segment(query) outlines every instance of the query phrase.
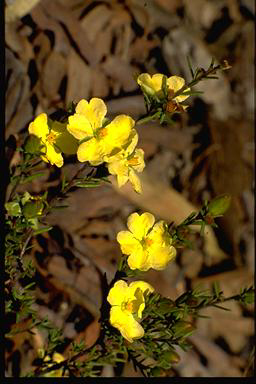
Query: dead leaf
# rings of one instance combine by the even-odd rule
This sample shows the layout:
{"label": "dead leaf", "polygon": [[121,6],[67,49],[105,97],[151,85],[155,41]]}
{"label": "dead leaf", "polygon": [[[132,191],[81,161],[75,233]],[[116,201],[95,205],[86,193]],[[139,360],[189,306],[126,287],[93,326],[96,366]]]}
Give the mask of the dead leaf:
{"label": "dead leaf", "polygon": [[71,48],[67,63],[68,69],[68,82],[66,96],[66,104],[72,101],[77,102],[83,99],[88,99],[90,94],[91,88],[91,80],[92,82],[91,73],[91,67],[87,65],[75,51]]}
{"label": "dead leaf", "polygon": [[127,92],[135,90],[137,87],[136,81],[134,80],[133,76],[136,70],[133,66],[125,62],[120,58],[112,55],[109,55],[106,60],[102,65],[102,67],[105,73],[109,76],[116,82],[118,82],[123,89]]}
{"label": "dead leaf", "polygon": [[113,15],[113,11],[108,7],[104,4],[100,4],[94,8],[89,12],[86,15],[81,21],[81,25],[85,32],[86,32],[88,40],[91,42],[89,43],[95,43],[99,33],[103,30],[105,30],[106,27]]}
{"label": "dead leaf", "polygon": [[43,68],[42,79],[42,86],[45,93],[49,100],[50,101],[58,98],[58,91],[61,81],[64,76],[66,72],[66,61],[64,57],[59,53],[53,50],[48,57]]}
{"label": "dead leaf", "polygon": [[19,18],[21,18],[32,10],[40,0],[14,0],[10,1],[7,0],[7,4],[5,8],[5,20],[7,23],[15,20]]}

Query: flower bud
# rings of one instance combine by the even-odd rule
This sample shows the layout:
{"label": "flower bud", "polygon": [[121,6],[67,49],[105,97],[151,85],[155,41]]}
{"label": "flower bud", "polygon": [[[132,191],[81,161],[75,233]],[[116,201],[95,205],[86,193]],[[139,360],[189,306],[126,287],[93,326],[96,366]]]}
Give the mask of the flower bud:
{"label": "flower bud", "polygon": [[243,302],[246,304],[252,304],[254,301],[254,291],[248,291],[250,292],[246,292],[243,296]]}
{"label": "flower bud", "polygon": [[172,328],[172,329],[175,333],[175,337],[185,337],[194,331],[197,328],[190,323],[191,322],[184,321],[178,321]]}
{"label": "flower bud", "polygon": [[38,201],[32,201],[26,202],[22,209],[24,216],[28,219],[33,218],[39,216],[42,212],[43,208],[43,204],[42,202],[37,200]]}
{"label": "flower bud", "polygon": [[217,197],[209,203],[208,208],[209,212],[213,217],[223,215],[228,209],[230,205],[231,199],[232,198],[228,195],[221,195]]}
{"label": "flower bud", "polygon": [[45,350],[43,348],[39,348],[37,351],[38,357],[42,359],[44,358],[45,354]]}
{"label": "flower bud", "polygon": [[163,353],[162,358],[167,362],[173,364],[177,364],[180,360],[180,356],[174,351],[167,351]]}
{"label": "flower bud", "polygon": [[155,377],[163,377],[165,376],[165,372],[162,368],[156,367],[155,367],[151,369],[151,375]]}
{"label": "flower bud", "polygon": [[9,203],[5,203],[5,208],[10,216],[20,216],[21,212],[21,210],[20,206],[18,202],[7,202]]}

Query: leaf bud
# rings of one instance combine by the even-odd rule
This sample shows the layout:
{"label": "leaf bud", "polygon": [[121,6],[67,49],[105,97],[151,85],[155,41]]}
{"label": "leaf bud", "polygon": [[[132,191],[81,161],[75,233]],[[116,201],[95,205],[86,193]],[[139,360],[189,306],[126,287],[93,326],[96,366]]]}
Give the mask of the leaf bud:
{"label": "leaf bud", "polygon": [[242,297],[242,301],[246,304],[250,304],[254,303],[254,291],[252,290],[249,291],[244,293]]}
{"label": "leaf bud", "polygon": [[152,368],[150,372],[153,377],[164,377],[165,375],[165,370],[159,367],[156,367]]}
{"label": "leaf bud", "polygon": [[173,364],[177,364],[180,360],[180,356],[174,351],[167,351],[163,353],[162,358],[167,362]]}
{"label": "leaf bud", "polygon": [[231,196],[227,195],[220,195],[210,202],[208,206],[209,213],[214,217],[223,215],[228,209],[230,205],[231,200]]}
{"label": "leaf bud", "polygon": [[185,337],[187,336],[195,330],[196,328],[194,325],[189,322],[185,321],[178,321],[172,328],[173,332],[174,330],[175,336],[176,337]]}

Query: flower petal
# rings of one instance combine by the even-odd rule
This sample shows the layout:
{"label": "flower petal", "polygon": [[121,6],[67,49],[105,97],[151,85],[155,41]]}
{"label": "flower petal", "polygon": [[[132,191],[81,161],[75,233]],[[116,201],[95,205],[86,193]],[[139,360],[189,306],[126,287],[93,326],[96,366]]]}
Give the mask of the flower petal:
{"label": "flower petal", "polygon": [[131,117],[127,115],[120,115],[115,117],[113,121],[104,128],[105,132],[106,132],[104,136],[101,141],[103,142],[105,154],[110,154],[112,150],[116,147],[121,147],[127,143],[129,139],[132,129],[135,125],[135,121]]}
{"label": "flower petal", "polygon": [[46,145],[46,152],[44,156],[41,156],[44,161],[45,157],[52,165],[56,165],[58,167],[62,167],[63,165],[63,159],[62,155],[59,150],[54,147],[55,146],[46,142],[45,147]]}
{"label": "flower petal", "polygon": [[127,294],[132,297],[137,289],[138,287],[144,293],[146,291],[153,292],[154,290],[154,288],[148,283],[144,281],[134,281],[130,283],[128,289]]}
{"label": "flower petal", "polygon": [[137,83],[140,85],[146,85],[151,87],[151,81],[152,83],[151,76],[147,73],[141,73],[137,78]]}
{"label": "flower petal", "polygon": [[143,236],[144,237],[154,224],[155,220],[154,216],[150,213],[146,212],[140,215],[136,213],[131,214],[128,218],[127,225],[129,229],[134,235],[138,240],[142,240]]}
{"label": "flower petal", "polygon": [[148,255],[146,251],[141,247],[131,253],[127,260],[127,262],[131,270],[132,269],[133,270],[138,269],[142,271],[148,271],[146,270],[150,269],[150,265],[148,261]]}
{"label": "flower petal", "polygon": [[138,142],[138,134],[136,130],[134,129],[132,129],[132,131],[130,135],[128,144],[126,148],[125,147],[125,152],[126,156],[130,155],[134,150]]}
{"label": "flower petal", "polygon": [[119,189],[120,188],[127,183],[128,179],[129,181],[128,175],[123,175],[117,174],[117,180]]}
{"label": "flower petal", "polygon": [[112,305],[115,305],[120,306],[124,300],[125,297],[127,293],[128,287],[127,283],[126,282],[122,280],[118,280],[110,290],[107,297],[107,301]]}
{"label": "flower petal", "polygon": [[53,361],[57,363],[64,361],[65,359],[63,355],[57,352],[54,352],[53,355]]}
{"label": "flower petal", "polygon": [[142,248],[141,244],[140,243],[137,239],[135,239],[131,232],[127,231],[120,231],[117,235],[117,241],[119,242],[123,254],[128,255]]}
{"label": "flower petal", "polygon": [[41,138],[45,139],[48,134],[49,134],[49,130],[46,113],[41,113],[40,115],[36,117],[34,121],[29,124],[29,128],[28,129],[30,134],[33,134],[38,137]]}
{"label": "flower petal", "polygon": [[87,100],[83,99],[81,99],[78,103],[75,110],[77,114],[80,114],[85,115],[88,108],[88,104],[89,104]]}
{"label": "flower petal", "polygon": [[84,115],[80,114],[73,114],[75,115],[69,116],[68,120],[69,122],[67,126],[67,130],[77,139],[80,140],[85,138],[89,136],[93,136],[93,130],[91,125],[89,121]]}
{"label": "flower petal", "polygon": [[185,80],[181,77],[177,76],[172,76],[167,79],[167,84],[168,88],[174,92],[175,93],[181,89],[185,84]]}
{"label": "flower petal", "polygon": [[165,238],[165,234],[166,230],[164,221],[163,220],[156,222],[149,234],[148,237],[150,239],[153,241],[153,244],[158,244],[156,245],[162,246],[166,245],[165,242],[167,239]]}
{"label": "flower petal", "polygon": [[[181,77],[177,76],[172,76],[167,79],[167,84],[169,89],[173,91],[175,93],[179,91],[185,84],[185,80]],[[173,99],[177,102],[181,102],[185,100],[189,97],[189,95],[181,96],[181,95],[176,97]],[[189,89],[191,88],[186,88],[183,92],[191,90]]]}
{"label": "flower petal", "polygon": [[157,247],[151,247],[149,251],[149,255],[148,259],[151,267],[152,268],[156,270],[161,270],[167,267],[168,263],[175,258],[176,254],[176,250],[173,246],[165,247],[155,246]]}
{"label": "flower petal", "polygon": [[[145,167],[144,156],[144,151],[141,149],[136,149],[132,158],[132,159],[136,159],[136,163],[131,165],[137,172],[142,172]],[[134,161],[131,162],[134,163]]]}
{"label": "flower petal", "polygon": [[89,140],[80,144],[77,153],[78,160],[81,162],[89,161],[95,163],[92,165],[97,165],[103,162],[104,160],[103,161],[102,149],[100,143],[94,137]]}
{"label": "flower petal", "polygon": [[[176,97],[173,99],[177,102],[182,102],[188,98],[189,97],[191,96],[189,95],[181,95]],[[186,109],[188,106],[183,105],[179,105],[184,109],[182,110],[186,110]],[[190,91],[190,90],[189,86],[188,88],[184,89],[184,92],[189,91]]]}
{"label": "flower petal", "polygon": [[136,321],[132,315],[122,311],[119,307],[112,307],[110,311],[110,321],[111,325],[117,328],[121,333],[124,338],[130,342],[133,342],[133,339],[137,339],[143,337],[144,335],[144,330],[140,324]]}
{"label": "flower petal", "polygon": [[107,108],[103,100],[99,98],[92,98],[89,103],[85,100],[84,99],[79,102],[76,108],[76,112],[86,117],[94,130],[101,127],[102,125],[103,120],[107,112]]}
{"label": "flower petal", "polygon": [[133,169],[130,169],[129,172],[129,179],[135,191],[140,194],[142,193],[141,183],[139,178],[136,174]]}
{"label": "flower petal", "polygon": [[154,74],[152,77],[152,86],[155,91],[156,92],[157,92],[161,91],[162,87],[163,76],[165,75],[162,74]]}
{"label": "flower petal", "polygon": [[[127,294],[129,294],[129,296],[134,296],[137,300],[137,316],[142,319],[142,313],[145,307],[145,302],[144,295],[149,293],[154,292],[154,288],[149,284],[147,282],[141,281],[137,281],[130,283]],[[142,293],[142,297],[137,293],[141,292]],[[134,303],[133,308],[135,308],[136,306]]]}
{"label": "flower petal", "polygon": [[123,157],[121,158],[117,153],[116,157],[113,157],[111,162],[109,163],[108,164],[108,169],[111,174],[116,175],[122,175],[127,177],[128,180],[128,165],[125,164],[125,161]]}
{"label": "flower petal", "polygon": [[66,154],[74,154],[77,152],[78,146],[78,142],[74,137],[74,136],[69,133],[66,128],[66,124],[62,124],[57,122],[54,122],[52,126],[52,131],[60,132],[59,133],[55,142],[56,146],[59,147],[62,152]]}

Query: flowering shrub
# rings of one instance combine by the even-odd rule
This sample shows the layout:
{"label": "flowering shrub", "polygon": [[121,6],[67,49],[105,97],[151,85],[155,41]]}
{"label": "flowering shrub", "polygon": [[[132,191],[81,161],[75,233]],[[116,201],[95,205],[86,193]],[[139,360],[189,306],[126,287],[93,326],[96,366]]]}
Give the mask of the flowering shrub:
{"label": "flowering shrub", "polygon": [[[129,180],[137,193],[143,193],[138,173],[142,172],[145,166],[143,149],[137,147],[139,136],[136,127],[143,122],[151,120],[171,122],[174,113],[184,113],[187,107],[183,102],[194,92],[191,87],[204,79],[208,79],[219,70],[227,69],[227,64],[215,66],[213,60],[207,70],[191,69],[192,79],[186,86],[183,78],[176,76],[167,77],[162,74],[151,75],[144,73],[138,76],[137,81],[144,95],[146,110],[146,114],[136,122],[128,115],[118,115],[111,121],[106,118],[107,110],[104,100],[93,98],[89,101],[82,99],[77,105],[72,104],[60,121],[52,120],[43,112],[31,122],[28,129],[30,135],[20,149],[21,161],[10,173],[11,192],[5,205],[6,213],[6,256],[5,260],[6,286],[6,313],[15,314],[17,324],[25,319],[31,320],[29,328],[8,332],[7,337],[11,337],[20,332],[30,332],[33,327],[43,327],[48,333],[48,342],[42,352],[42,359],[30,376],[98,376],[97,367],[132,360],[135,369],[139,369],[144,376],[161,376],[162,371],[167,371],[180,360],[175,346],[187,350],[189,346],[187,338],[195,329],[193,322],[201,308],[234,299],[246,304],[253,302],[254,289],[252,287],[241,290],[240,294],[226,298],[215,283],[212,292],[196,289],[185,292],[174,301],[157,293],[151,285],[144,281],[139,280],[128,283],[127,279],[138,275],[151,269],[162,270],[175,258],[178,247],[186,247],[189,243],[186,237],[191,225],[200,225],[202,235],[206,225],[215,226],[215,218],[223,215],[229,207],[230,197],[226,195],[219,196],[210,203],[206,201],[199,212],[194,212],[179,225],[174,225],[160,220],[156,222],[154,216],[148,212],[140,213],[134,212],[128,217],[127,224],[128,230],[122,230],[116,235],[123,254],[114,277],[110,283],[105,276],[103,280],[103,296],[100,319],[101,329],[99,337],[89,349],[83,344],[73,344],[73,349],[68,357],[58,354],[55,347],[62,342],[60,332],[52,327],[48,320],[39,320],[32,307],[34,282],[20,286],[20,279],[30,279],[34,273],[34,265],[25,258],[32,236],[52,229],[44,223],[46,216],[53,208],[63,208],[59,203],[73,187],[89,188],[98,186],[107,181],[108,174],[116,175],[119,188]],[[63,166],[65,157],[76,153],[78,161],[84,164],[70,180],[63,177],[56,196],[48,197],[47,193],[32,197],[28,192],[18,193],[17,188],[20,183],[25,184],[43,175],[35,171],[41,160],[59,167]],[[106,167],[104,175],[98,173],[99,165]],[[89,168],[89,172],[84,175],[85,168]],[[84,355],[86,359],[79,360]]]}

